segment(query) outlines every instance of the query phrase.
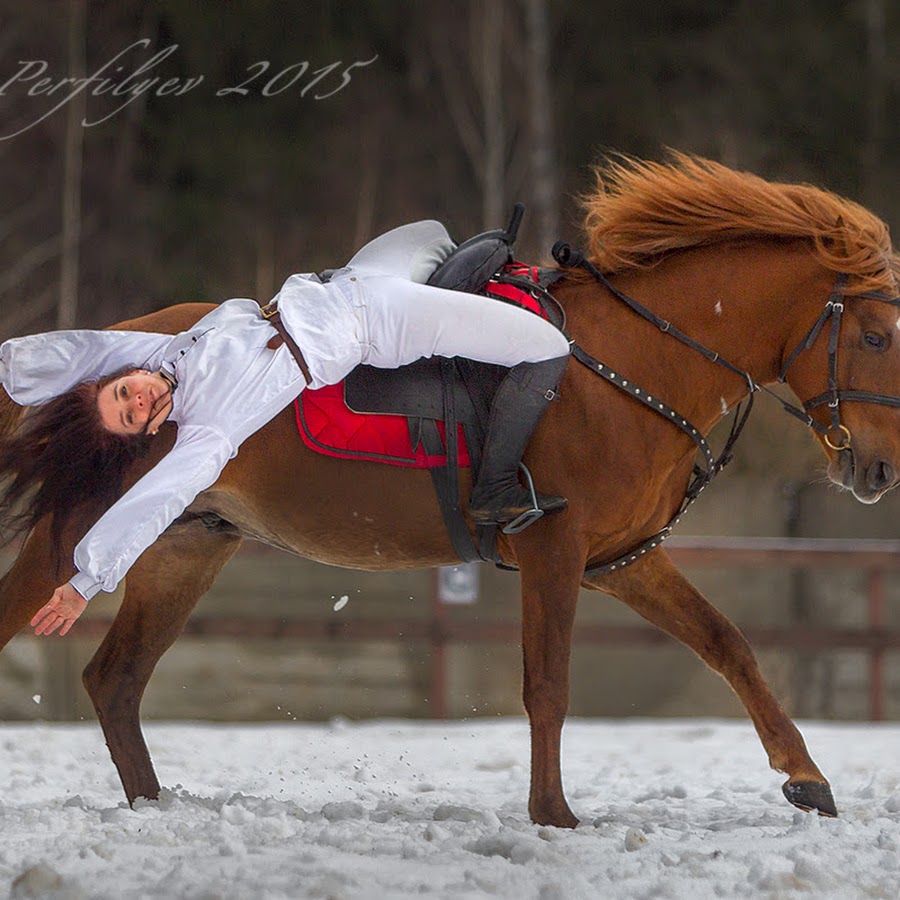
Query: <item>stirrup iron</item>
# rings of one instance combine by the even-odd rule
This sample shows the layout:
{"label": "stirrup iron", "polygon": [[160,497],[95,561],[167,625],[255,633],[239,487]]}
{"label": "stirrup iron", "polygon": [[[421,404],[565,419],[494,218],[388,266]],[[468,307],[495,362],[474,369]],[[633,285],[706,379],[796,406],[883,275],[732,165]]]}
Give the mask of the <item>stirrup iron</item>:
{"label": "stirrup iron", "polygon": [[525,475],[533,506],[532,509],[527,510],[505,525],[501,529],[504,534],[513,534],[518,533],[524,530],[544,515],[544,510],[539,507],[538,501],[532,477],[528,469],[525,464],[520,462],[519,467]]}

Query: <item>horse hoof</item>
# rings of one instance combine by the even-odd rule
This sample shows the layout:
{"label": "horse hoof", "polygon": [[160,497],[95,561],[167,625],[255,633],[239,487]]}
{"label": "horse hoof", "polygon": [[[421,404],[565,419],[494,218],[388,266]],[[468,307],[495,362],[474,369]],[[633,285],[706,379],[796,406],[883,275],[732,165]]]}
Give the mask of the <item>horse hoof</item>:
{"label": "horse hoof", "polygon": [[539,813],[531,812],[530,817],[533,823],[537,825],[546,825],[561,828],[575,829],[579,823],[579,819],[567,808],[560,812],[543,814]]}
{"label": "horse hoof", "polygon": [[794,782],[788,781],[782,787],[783,793],[789,802],[803,811],[816,811],[822,816],[837,818],[838,814],[830,786],[826,783],[812,782]]}

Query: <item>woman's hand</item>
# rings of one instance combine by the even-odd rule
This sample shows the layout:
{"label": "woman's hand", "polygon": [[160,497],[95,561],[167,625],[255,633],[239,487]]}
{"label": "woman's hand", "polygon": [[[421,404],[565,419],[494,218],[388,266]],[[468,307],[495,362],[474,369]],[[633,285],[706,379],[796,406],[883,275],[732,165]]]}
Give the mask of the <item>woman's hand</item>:
{"label": "woman's hand", "polygon": [[50,634],[59,629],[60,636],[66,635],[74,623],[87,607],[87,602],[69,582],[56,589],[50,601],[36,613],[30,623],[35,629],[35,635]]}

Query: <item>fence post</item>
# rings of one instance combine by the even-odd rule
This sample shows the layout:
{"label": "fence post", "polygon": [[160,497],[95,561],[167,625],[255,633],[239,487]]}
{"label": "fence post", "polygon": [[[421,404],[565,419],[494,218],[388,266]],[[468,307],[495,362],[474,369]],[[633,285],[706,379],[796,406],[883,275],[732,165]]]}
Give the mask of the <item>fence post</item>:
{"label": "fence post", "polygon": [[[883,721],[885,713],[884,646],[874,644],[870,646],[869,661],[870,709],[870,720],[875,721]],[[873,637],[883,628],[884,622],[885,594],[885,584],[884,569],[875,567],[869,570],[868,585],[868,624]]]}
{"label": "fence post", "polygon": [[447,658],[446,607],[441,596],[439,581],[439,569],[435,568],[431,571],[433,580],[431,625],[429,632],[431,671],[431,717],[440,720],[447,719]]}

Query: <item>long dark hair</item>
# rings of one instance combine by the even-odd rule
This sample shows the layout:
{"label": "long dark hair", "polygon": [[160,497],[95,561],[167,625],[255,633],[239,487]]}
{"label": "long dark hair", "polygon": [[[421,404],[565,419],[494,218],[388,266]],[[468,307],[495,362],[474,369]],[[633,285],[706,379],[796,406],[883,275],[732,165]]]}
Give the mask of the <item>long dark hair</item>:
{"label": "long dark hair", "polygon": [[132,463],[147,453],[152,439],[148,435],[123,436],[107,431],[101,423],[96,397],[103,386],[135,369],[128,367],[97,381],[85,383],[46,403],[27,410],[9,432],[0,436],[0,548],[32,528],[47,515],[51,515],[51,541],[59,549],[65,528],[72,514],[83,506],[98,517],[120,497],[125,476]]}

